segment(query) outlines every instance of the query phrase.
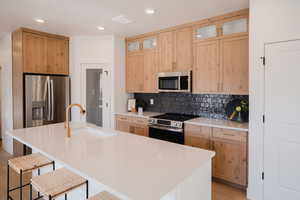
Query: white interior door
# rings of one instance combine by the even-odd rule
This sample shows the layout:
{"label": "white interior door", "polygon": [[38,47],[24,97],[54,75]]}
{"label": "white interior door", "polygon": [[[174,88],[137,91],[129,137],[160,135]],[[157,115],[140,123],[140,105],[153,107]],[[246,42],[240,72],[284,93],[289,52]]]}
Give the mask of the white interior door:
{"label": "white interior door", "polygon": [[110,74],[106,65],[100,64],[83,64],[82,67],[82,85],[81,92],[82,90],[81,99],[81,104],[85,107],[87,112],[84,116],[83,120],[101,127],[110,128],[111,126],[110,120],[111,118],[111,91],[109,90],[110,80]]}
{"label": "white interior door", "polygon": [[266,59],[265,76],[265,112],[266,116],[264,142],[264,170],[265,174],[264,185],[264,200],[300,200],[300,40],[292,41],[275,43],[266,45],[265,50]]}

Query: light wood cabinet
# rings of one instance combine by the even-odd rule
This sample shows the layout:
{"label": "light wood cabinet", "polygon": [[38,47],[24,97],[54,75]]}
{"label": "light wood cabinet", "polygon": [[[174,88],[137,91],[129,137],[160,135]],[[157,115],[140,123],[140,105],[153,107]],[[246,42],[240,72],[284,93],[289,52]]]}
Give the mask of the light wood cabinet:
{"label": "light wood cabinet", "polygon": [[187,27],[173,31],[165,32],[159,34],[159,44],[158,42],[159,48],[159,72],[165,72],[190,71],[192,67],[192,27]]}
{"label": "light wood cabinet", "polygon": [[143,82],[143,92],[149,93],[153,93],[157,92],[157,86],[158,82],[157,80],[158,62],[158,58],[157,51],[156,49],[152,49],[150,50],[144,50],[144,54],[143,63],[144,70],[143,75],[144,73]]}
{"label": "light wood cabinet", "polygon": [[116,115],[116,130],[117,130],[134,134],[148,137],[148,130],[147,119],[146,119],[139,117],[133,117],[122,115]]}
{"label": "light wood cabinet", "polygon": [[128,55],[127,59],[126,76],[126,88],[128,92],[133,92],[131,93],[138,92],[143,92],[144,86],[144,55],[141,53],[136,53]]}
{"label": "light wood cabinet", "polygon": [[129,132],[137,135],[144,136],[148,137],[149,133],[148,135],[148,127],[147,125],[139,124],[131,123],[130,125]]}
{"label": "light wood cabinet", "polygon": [[174,48],[174,44],[173,40],[174,35],[172,31],[168,32],[160,33],[158,39],[159,37],[158,49],[159,47],[159,72],[169,72],[173,71],[174,63],[173,52]]}
{"label": "light wood cabinet", "polygon": [[246,132],[236,131],[224,129],[213,128],[213,135],[211,144],[212,150],[216,152],[215,158],[214,156],[213,161],[213,176],[244,187],[247,185],[247,145]]}
{"label": "light wood cabinet", "polygon": [[243,36],[236,36],[215,40],[194,43],[194,54],[193,77],[193,93],[211,93],[234,94],[248,94],[249,75],[248,58],[248,35],[246,34]]}
{"label": "light wood cabinet", "polygon": [[194,54],[193,77],[193,93],[216,93],[220,92],[220,76],[219,53],[219,43],[218,39],[213,41],[205,42],[194,43]]}
{"label": "light wood cabinet", "polygon": [[54,38],[47,38],[47,65],[46,69],[47,73],[52,74],[65,74],[65,75],[69,74],[69,52],[68,41]]}
{"label": "light wood cabinet", "polygon": [[189,71],[192,69],[193,59],[192,60],[193,56],[192,37],[192,30],[193,29],[190,27],[179,29],[175,31],[174,32],[174,40],[175,46],[174,51],[174,64],[173,71]]}
{"label": "light wood cabinet", "polygon": [[232,183],[244,188],[247,186],[247,132],[226,129],[216,128],[186,124],[185,127],[185,145],[187,145],[204,149],[211,150],[215,151],[217,153],[213,159],[213,177]]}
{"label": "light wood cabinet", "polygon": [[211,128],[207,127],[191,125],[187,124],[185,127],[185,145],[196,147],[209,150],[212,148],[210,148],[211,144],[210,142],[211,134]]}
{"label": "light wood cabinet", "polygon": [[139,48],[141,44],[143,48],[137,49],[132,47],[133,50],[129,51],[127,48],[126,81],[126,88],[127,92],[134,93],[157,93],[157,75],[158,65],[157,42],[156,36],[152,37],[144,38],[134,42],[128,42],[127,47],[131,43],[139,42]]}
{"label": "light wood cabinet", "polygon": [[[158,31],[132,37],[126,39],[127,49],[126,63],[127,73],[126,77],[127,83],[127,91],[131,93],[157,93],[157,73],[162,72],[192,71],[192,92],[198,94],[224,94],[247,95],[249,86],[248,47],[248,21],[249,13],[248,9],[242,10],[202,20],[192,23],[177,26]],[[139,77],[144,79],[143,83]],[[136,76],[137,72],[141,77]]]}
{"label": "light wood cabinet", "polygon": [[61,37],[56,37],[46,33],[42,33],[26,29],[24,30],[26,31],[20,30],[23,36],[22,46],[23,68],[23,72],[30,73],[44,74],[48,74],[69,75],[69,39]]}
{"label": "light wood cabinet", "polygon": [[220,43],[221,62],[222,77],[221,75],[222,84],[221,89],[223,93],[234,94],[248,94],[249,76],[249,58],[248,60],[249,54],[248,35],[244,36],[227,38],[226,39],[222,39]]}
{"label": "light wood cabinet", "polygon": [[24,33],[23,36],[23,60],[24,64],[23,68],[24,72],[33,73],[47,73],[47,68],[46,70],[47,62],[47,37],[35,34],[29,33]]}

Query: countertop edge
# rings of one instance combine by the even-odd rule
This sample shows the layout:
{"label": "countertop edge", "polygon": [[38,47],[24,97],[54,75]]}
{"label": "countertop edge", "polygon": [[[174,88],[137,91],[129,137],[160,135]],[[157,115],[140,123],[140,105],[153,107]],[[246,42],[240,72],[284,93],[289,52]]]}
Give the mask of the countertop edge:
{"label": "countertop edge", "polygon": [[208,123],[198,122],[188,121],[183,122],[186,124],[189,124],[199,126],[203,126],[215,128],[220,128],[234,130],[247,132],[250,130],[247,128],[243,128],[228,126],[224,125],[220,125]]}

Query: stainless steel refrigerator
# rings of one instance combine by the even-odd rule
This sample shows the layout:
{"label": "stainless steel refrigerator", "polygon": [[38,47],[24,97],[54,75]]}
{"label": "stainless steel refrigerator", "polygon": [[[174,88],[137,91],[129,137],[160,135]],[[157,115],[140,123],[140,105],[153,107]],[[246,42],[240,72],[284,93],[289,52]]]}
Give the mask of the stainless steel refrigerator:
{"label": "stainless steel refrigerator", "polygon": [[65,108],[69,105],[70,99],[70,78],[67,76],[52,75],[54,76],[46,75],[31,75],[27,74],[24,79],[25,87],[24,99],[25,101],[25,116],[24,127],[31,127],[44,125],[62,122],[65,120]]}

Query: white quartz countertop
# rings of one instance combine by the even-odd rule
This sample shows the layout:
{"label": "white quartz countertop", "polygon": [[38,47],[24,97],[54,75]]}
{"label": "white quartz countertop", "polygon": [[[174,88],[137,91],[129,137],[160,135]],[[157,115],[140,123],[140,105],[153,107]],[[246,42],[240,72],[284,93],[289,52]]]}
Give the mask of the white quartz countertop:
{"label": "white quartz countertop", "polygon": [[115,114],[128,116],[139,117],[147,118],[163,114],[164,113],[152,112],[144,112],[141,114],[140,114],[137,112],[121,112],[119,113],[115,113]]}
{"label": "white quartz countertop", "polygon": [[187,124],[190,124],[195,125],[212,127],[219,128],[229,129],[241,131],[248,131],[248,123],[243,123],[235,122],[227,120],[223,120],[204,118],[195,118],[184,122]]}
{"label": "white quartz countertop", "polygon": [[73,137],[69,138],[65,138],[65,130],[62,123],[52,125],[30,128],[14,130],[7,133],[15,139],[52,159],[59,161],[66,167],[78,173],[85,178],[92,179],[104,185],[115,192],[134,200],[155,200],[161,198],[191,175],[204,164],[210,161],[215,154],[214,152],[191,147],[121,132],[117,131],[91,128],[92,132],[87,131],[93,126],[86,123],[71,123]]}

